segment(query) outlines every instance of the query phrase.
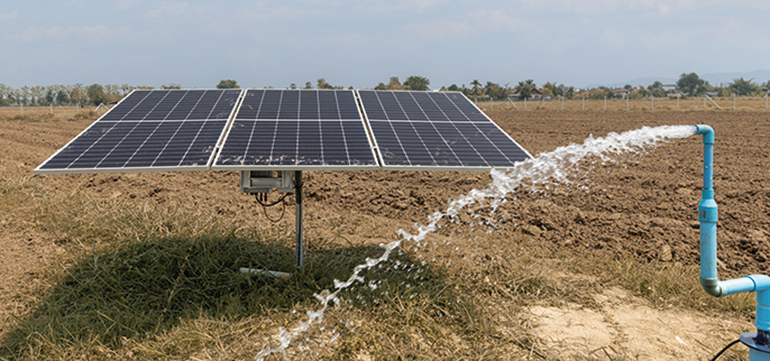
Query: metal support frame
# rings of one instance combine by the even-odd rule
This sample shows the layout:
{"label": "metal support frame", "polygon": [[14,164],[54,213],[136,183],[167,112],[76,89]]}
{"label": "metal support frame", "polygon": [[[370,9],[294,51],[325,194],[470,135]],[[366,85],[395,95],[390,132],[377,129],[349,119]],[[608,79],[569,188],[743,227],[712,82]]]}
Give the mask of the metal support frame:
{"label": "metal support frame", "polygon": [[302,178],[302,171],[294,171],[295,185],[294,184],[295,191],[296,206],[295,211],[295,225],[297,264],[300,269],[304,270],[304,257],[303,234],[303,217],[302,194],[303,183]]}
{"label": "metal support frame", "polygon": [[[274,176],[274,171],[263,171],[248,170],[241,171],[240,180],[240,187],[242,192],[251,194],[258,193],[267,193],[275,191],[287,193],[294,191],[296,204],[295,211],[296,258],[297,266],[304,271],[303,219],[303,201],[302,190],[303,186],[302,175],[302,171],[278,171],[278,176]],[[245,273],[250,272],[255,273],[275,275],[274,271],[251,270],[241,271]]]}

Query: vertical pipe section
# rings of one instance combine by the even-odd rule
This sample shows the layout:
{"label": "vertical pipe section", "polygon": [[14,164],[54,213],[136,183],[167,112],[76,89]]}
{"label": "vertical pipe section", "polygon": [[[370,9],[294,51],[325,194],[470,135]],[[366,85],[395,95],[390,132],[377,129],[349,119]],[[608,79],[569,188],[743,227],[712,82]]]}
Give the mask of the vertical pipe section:
{"label": "vertical pipe section", "polygon": [[296,214],[295,222],[296,244],[297,260],[297,264],[300,269],[304,271],[304,260],[303,237],[303,227],[302,222],[303,218],[302,201],[302,192],[303,184],[301,171],[295,171],[295,195],[296,203],[295,216]]}
{"label": "vertical pipe section", "polygon": [[700,222],[700,249],[701,259],[700,263],[701,271],[700,282],[705,291],[711,295],[718,297],[722,294],[718,286],[719,282],[717,272],[717,256],[716,229],[718,217],[718,208],[714,199],[713,182],[713,156],[714,134],[713,130],[710,126],[704,125],[696,125],[697,130],[695,134],[703,135],[704,150],[703,161],[703,181],[702,198],[699,204],[698,211],[698,218]]}
{"label": "vertical pipe section", "polygon": [[719,297],[742,292],[757,292],[756,319],[755,324],[760,331],[770,331],[770,277],[763,275],[752,275],[741,278],[723,281],[718,280],[717,267],[717,228],[718,214],[717,205],[714,199],[713,180],[713,157],[714,135],[713,129],[706,125],[696,125],[696,134],[703,135],[704,151],[704,175],[702,195],[702,199],[699,204],[698,215],[700,223],[700,235],[701,269],[700,282],[704,290],[712,296]]}

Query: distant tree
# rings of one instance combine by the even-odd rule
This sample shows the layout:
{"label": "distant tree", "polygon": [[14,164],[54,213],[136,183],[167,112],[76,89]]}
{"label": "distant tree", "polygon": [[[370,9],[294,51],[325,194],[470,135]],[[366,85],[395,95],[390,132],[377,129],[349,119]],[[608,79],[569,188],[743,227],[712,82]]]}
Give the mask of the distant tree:
{"label": "distant tree", "polygon": [[760,91],[759,87],[752,81],[754,79],[744,80],[742,77],[738,79],[734,79],[732,83],[730,83],[728,88],[735,94],[739,96],[743,96],[752,95]]}
{"label": "distant tree", "polygon": [[481,83],[477,80],[479,79],[475,79],[469,84],[472,86],[472,90],[471,92],[474,97],[474,100],[477,100],[478,95],[480,95],[481,91]]}
{"label": "distant tree", "polygon": [[380,82],[377,86],[375,86],[374,90],[387,90],[387,85],[383,84],[385,83]]}
{"label": "distant tree", "polygon": [[679,79],[676,83],[677,88],[683,92],[687,93],[693,96],[699,94],[700,87],[706,85],[706,83],[703,79],[699,78],[697,74],[693,72],[688,74],[686,73],[681,74]]}
{"label": "distant tree", "polygon": [[488,81],[484,87],[484,93],[490,98],[496,100],[505,100],[508,96],[509,90],[507,86],[502,86],[494,82]]}
{"label": "distant tree", "polygon": [[[559,96],[563,95],[563,93],[561,87],[557,86],[555,82],[546,82],[542,87],[543,92],[544,96],[556,97]],[[545,90],[547,90],[550,94],[546,94]]]}
{"label": "distant tree", "polygon": [[[174,83],[170,83],[166,85],[163,85],[159,88],[164,89],[180,89],[182,88],[180,84]],[[112,93],[111,91],[110,93]],[[221,85],[221,82],[220,83]]]}
{"label": "distant tree", "polygon": [[297,85],[295,83],[291,83],[290,85],[290,89],[297,89]]}
{"label": "distant tree", "polygon": [[10,102],[8,98],[9,89],[10,88],[5,85],[1,83],[0,84],[0,106],[6,106],[10,105]]}
{"label": "distant tree", "polygon": [[651,85],[647,88],[651,90],[654,89],[661,89],[663,85],[661,82],[656,80],[656,81],[651,84]]}
{"label": "distant tree", "polygon": [[240,88],[235,80],[227,79],[225,80],[221,80],[217,86],[215,87],[218,89],[240,89]]}
{"label": "distant tree", "polygon": [[457,85],[455,84],[450,85],[447,89],[449,91],[458,91],[459,89]]}
{"label": "distant tree", "polygon": [[92,104],[97,105],[104,103],[107,103],[113,100],[106,94],[102,85],[98,84],[92,84],[86,89],[86,93],[89,100]]}
{"label": "distant tree", "polygon": [[403,84],[407,88],[411,90],[421,91],[425,91],[429,90],[429,86],[430,82],[427,78],[420,76],[412,75],[407,78]]}
{"label": "distant tree", "polygon": [[519,93],[518,99],[527,99],[532,98],[531,90],[536,87],[533,79],[527,79],[527,80],[519,82],[515,88],[515,92]]}
{"label": "distant tree", "polygon": [[19,103],[24,105],[28,105],[31,97],[31,88],[28,86],[23,86],[18,89],[17,95],[18,94],[17,98]]}
{"label": "distant tree", "polygon": [[570,87],[566,87],[566,89],[563,89],[563,96],[568,99],[572,99],[575,95],[576,93],[576,89],[572,86],[568,86]]}
{"label": "distant tree", "polygon": [[334,89],[335,87],[327,83],[325,79],[324,78],[320,78],[318,79],[317,80],[317,88],[320,89]]}
{"label": "distant tree", "polygon": [[305,83],[305,85],[304,89],[312,89],[312,83],[308,81],[308,82]]}
{"label": "distant tree", "polygon": [[82,104],[88,100],[88,95],[85,88],[84,88],[82,83],[76,83],[70,90],[70,97],[73,102],[77,104]]}

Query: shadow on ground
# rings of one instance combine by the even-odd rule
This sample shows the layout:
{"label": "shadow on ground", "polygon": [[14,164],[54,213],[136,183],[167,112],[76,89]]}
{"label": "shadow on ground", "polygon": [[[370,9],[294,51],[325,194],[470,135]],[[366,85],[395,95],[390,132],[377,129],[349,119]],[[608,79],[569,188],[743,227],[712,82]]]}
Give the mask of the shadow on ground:
{"label": "shadow on ground", "polygon": [[[324,289],[332,289],[334,279],[347,279],[356,265],[382,254],[383,249],[375,246],[328,247],[324,250],[306,253],[305,271],[301,272],[295,266],[295,250],[281,245],[254,241],[230,235],[190,239],[173,237],[139,242],[104,252],[97,252],[72,264],[27,317],[17,320],[15,326],[2,341],[1,357],[23,357],[25,350],[43,345],[94,343],[117,347],[127,339],[142,340],[170,329],[187,319],[206,317],[221,319],[237,319],[274,311],[286,311],[298,304],[314,302],[313,294]],[[247,276],[239,272],[240,267],[292,272],[290,277],[281,279],[258,275]],[[379,273],[394,285],[405,284],[410,275],[404,271],[374,269],[367,272]],[[412,263],[401,252],[396,256],[401,264]]]}

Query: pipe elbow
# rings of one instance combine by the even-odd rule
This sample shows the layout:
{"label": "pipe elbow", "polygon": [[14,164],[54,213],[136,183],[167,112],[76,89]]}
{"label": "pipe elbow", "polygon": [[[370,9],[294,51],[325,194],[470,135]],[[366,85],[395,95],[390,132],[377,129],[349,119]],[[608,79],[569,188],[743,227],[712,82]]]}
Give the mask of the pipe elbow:
{"label": "pipe elbow", "polygon": [[695,134],[698,134],[703,135],[703,140],[704,144],[714,144],[714,133],[713,128],[707,125],[701,124],[697,124],[699,125],[695,125],[696,130]]}
{"label": "pipe elbow", "polygon": [[718,279],[704,278],[700,277],[700,283],[704,291],[708,294],[715,297],[722,297],[722,289],[720,286]]}

